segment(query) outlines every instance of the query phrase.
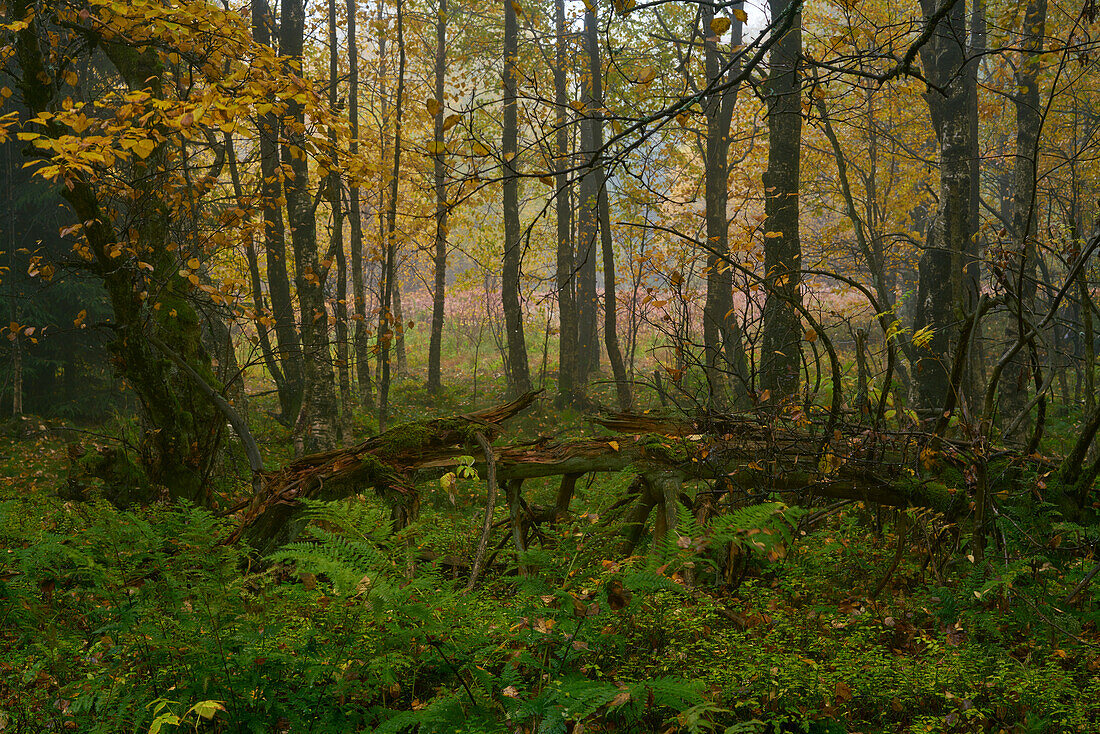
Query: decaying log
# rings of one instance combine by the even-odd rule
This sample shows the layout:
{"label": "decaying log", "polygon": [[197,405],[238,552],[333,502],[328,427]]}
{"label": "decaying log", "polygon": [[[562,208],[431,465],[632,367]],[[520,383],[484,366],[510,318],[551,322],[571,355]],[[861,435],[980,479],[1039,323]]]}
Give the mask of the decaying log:
{"label": "decaying log", "polygon": [[[919,479],[914,468],[929,462],[919,435],[890,435],[836,431],[826,440],[795,422],[762,422],[750,416],[709,416],[693,421],[620,414],[596,421],[618,435],[612,437],[565,440],[543,439],[494,449],[495,477],[507,490],[511,531],[517,550],[524,547],[520,490],[523,480],[540,477],[563,477],[553,516],[566,512],[577,478],[588,473],[630,470],[643,477],[636,507],[628,513],[623,547],[632,549],[651,510],[660,508],[658,530],[674,528],[683,483],[719,480],[727,490],[753,496],[774,492],[786,493],[792,501],[811,495],[864,501],[901,507],[923,506],[949,512],[956,496],[939,482]],[[396,519],[415,517],[418,500],[416,485],[435,480],[458,465],[458,456],[473,455],[479,472],[488,469],[476,438],[479,431],[492,440],[503,422],[534,402],[534,393],[500,406],[471,414],[398,426],[349,449],[308,456],[265,478],[262,492],[252,498],[231,541],[240,538],[264,553],[294,538],[301,527],[297,505],[301,498],[336,500],[375,488],[394,509]],[[949,458],[952,446],[943,444],[939,455]]]}
{"label": "decaying log", "polygon": [[399,425],[349,448],[305,456],[279,471],[264,475],[261,491],[251,498],[240,519],[239,529],[228,537],[227,542],[245,541],[259,552],[265,553],[293,540],[301,530],[299,502],[303,498],[331,500],[346,498],[372,488],[378,490],[397,512],[410,520],[415,517],[419,503],[412,476],[424,464],[450,460],[473,452],[478,445],[476,435],[479,431],[491,440],[499,432],[501,424],[533,403],[538,393],[532,392],[490,409],[453,417]]}

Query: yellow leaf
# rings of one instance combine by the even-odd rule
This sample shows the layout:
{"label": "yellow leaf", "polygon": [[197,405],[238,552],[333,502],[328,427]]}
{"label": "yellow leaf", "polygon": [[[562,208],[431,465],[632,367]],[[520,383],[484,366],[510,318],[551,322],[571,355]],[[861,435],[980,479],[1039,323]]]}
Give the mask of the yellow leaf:
{"label": "yellow leaf", "polygon": [[731,22],[728,18],[722,17],[716,17],[710,21],[710,30],[717,36],[721,36],[730,28]]}
{"label": "yellow leaf", "polygon": [[831,475],[836,473],[844,463],[843,459],[830,452],[826,452],[821,458],[819,462],[819,470],[822,474]]}
{"label": "yellow leaf", "polygon": [[428,113],[433,117],[440,113],[441,108],[440,104],[438,100],[434,98],[429,98],[425,103]]}
{"label": "yellow leaf", "polygon": [[934,331],[930,326],[926,326],[913,334],[912,341],[914,345],[924,348],[930,344]]}
{"label": "yellow leaf", "polygon": [[155,147],[155,143],[149,139],[142,139],[133,144],[133,151],[142,159],[148,158],[152,153]]}
{"label": "yellow leaf", "polygon": [[742,23],[746,23],[748,19],[747,13],[741,8],[736,8],[732,10],[733,16]]}
{"label": "yellow leaf", "polygon": [[429,142],[426,147],[427,149],[427,153],[434,156],[438,155],[442,155],[446,153],[446,146],[443,141],[435,140]]}
{"label": "yellow leaf", "polygon": [[619,451],[619,445],[617,441],[609,441],[608,444],[614,451]]}
{"label": "yellow leaf", "polygon": [[656,77],[657,71],[655,67],[651,66],[647,66],[640,71],[637,82],[643,84],[648,84]]}
{"label": "yellow leaf", "polygon": [[200,267],[201,263],[197,258],[190,258],[187,263],[188,268],[193,269],[191,270],[196,270]]}
{"label": "yellow leaf", "polygon": [[769,239],[774,238],[779,238],[783,236],[783,233],[779,231],[767,231],[764,233],[764,237]]}
{"label": "yellow leaf", "polygon": [[460,122],[463,116],[459,114],[453,114],[446,117],[444,121],[443,126],[444,131],[449,130]]}

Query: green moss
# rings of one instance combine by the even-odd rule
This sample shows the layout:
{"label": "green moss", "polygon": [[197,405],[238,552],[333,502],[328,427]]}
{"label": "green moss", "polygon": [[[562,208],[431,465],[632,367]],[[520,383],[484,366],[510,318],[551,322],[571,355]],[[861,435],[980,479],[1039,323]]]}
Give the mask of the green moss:
{"label": "green moss", "polygon": [[642,444],[646,454],[654,459],[672,463],[682,463],[690,460],[691,450],[689,443],[672,439],[651,436],[646,438]]}
{"label": "green moss", "polygon": [[917,477],[899,480],[894,486],[897,491],[911,498],[914,505],[924,505],[941,512],[947,513],[951,511],[959,491],[948,487],[943,481],[922,480]]}
{"label": "green moss", "polygon": [[482,426],[463,417],[451,418],[401,424],[383,433],[379,438],[382,443],[383,453],[395,453],[420,450],[428,447],[437,442],[438,438],[450,433],[458,434],[459,442],[465,444],[475,444],[475,433],[484,430]]}

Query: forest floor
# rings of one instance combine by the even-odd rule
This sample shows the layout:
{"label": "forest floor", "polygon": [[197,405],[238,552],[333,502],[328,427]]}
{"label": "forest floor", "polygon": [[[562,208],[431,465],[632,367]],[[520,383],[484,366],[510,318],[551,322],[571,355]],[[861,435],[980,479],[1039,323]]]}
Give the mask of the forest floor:
{"label": "forest floor", "polygon": [[[932,732],[1100,732],[1100,607],[1090,587],[1068,603],[1063,600],[1093,566],[1097,531],[1060,521],[1049,507],[1024,513],[1006,500],[987,557],[976,560],[959,526],[930,510],[890,510],[856,504],[785,508],[776,496],[735,503],[728,514],[735,561],[720,567],[688,515],[674,541],[647,545],[628,559],[616,555],[621,519],[613,508],[633,477],[626,473],[587,476],[578,485],[567,520],[545,528],[523,559],[517,559],[500,528],[490,547],[502,546],[476,590],[464,590],[486,503],[484,480],[459,477],[452,487],[423,486],[420,520],[397,534],[379,497],[310,506],[311,524],[303,540],[264,560],[219,541],[233,528],[233,518],[163,504],[120,510],[100,501],[71,502],[57,496],[69,472],[68,443],[102,440],[46,424],[47,431],[23,430],[0,438],[0,732],[76,731],[393,732]],[[394,397],[399,419],[468,411],[459,391],[437,401],[409,382]],[[507,438],[598,430],[576,416],[542,408],[511,427]],[[265,416],[266,403],[254,401],[253,419],[269,467],[284,463],[292,453],[286,429]],[[230,456],[218,473],[223,508],[247,485],[242,464]],[[531,481],[524,485],[531,503],[552,504],[556,483]],[[94,431],[125,436],[134,426],[117,421]],[[354,433],[371,429],[365,417],[351,425]],[[495,519],[503,524],[508,510],[498,500]]]}

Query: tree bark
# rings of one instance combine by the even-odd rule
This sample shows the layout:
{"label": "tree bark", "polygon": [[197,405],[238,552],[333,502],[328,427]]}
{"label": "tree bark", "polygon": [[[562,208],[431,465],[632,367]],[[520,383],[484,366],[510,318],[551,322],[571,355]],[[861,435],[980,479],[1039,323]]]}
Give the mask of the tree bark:
{"label": "tree bark", "polygon": [[[150,500],[155,484],[165,487],[170,498],[207,506],[210,499],[205,480],[220,447],[222,418],[206,395],[180,370],[179,361],[201,376],[207,384],[217,385],[210,357],[203,344],[199,316],[189,295],[193,286],[180,273],[180,253],[169,248],[170,207],[162,195],[170,189],[167,172],[167,143],[159,143],[145,160],[132,163],[134,198],[125,202],[125,217],[86,177],[74,176],[60,190],[81,226],[92,260],[87,268],[102,280],[113,310],[113,366],[135,394],[140,405],[144,432],[139,445],[139,460],[147,482],[134,480],[131,464],[119,467],[122,471],[106,478],[118,481],[112,488],[123,502]],[[27,19],[25,26],[14,34],[14,51],[20,74],[18,85],[30,116],[50,111],[60,104],[43,46],[33,4],[25,0],[6,0],[7,17]],[[130,90],[149,90],[155,99],[163,96],[161,63],[153,50],[106,43],[103,51]],[[120,242],[137,250],[131,264],[115,257]],[[166,345],[177,360],[169,359],[150,343],[150,334]],[[115,230],[110,222],[135,222],[136,232]],[[59,124],[47,124],[46,133],[57,138],[65,134]],[[155,298],[145,298],[152,282],[159,288]],[[136,265],[138,260],[151,266],[149,273]]]}
{"label": "tree bark", "polygon": [[565,0],[555,0],[555,20],[556,42],[554,71],[556,124],[555,136],[556,160],[555,190],[556,234],[556,281],[559,316],[559,370],[557,403],[559,407],[575,403],[577,399],[576,391],[578,350],[577,335],[577,304],[575,290],[574,254],[571,222],[572,188],[567,171],[570,167],[568,119],[568,104],[566,84],[567,44],[567,31],[565,17]]}
{"label": "tree bark", "polygon": [[801,254],[799,231],[799,184],[801,141],[801,87],[798,74],[798,61],[801,51],[801,25],[800,0],[770,0],[772,23],[780,23],[787,13],[796,14],[790,28],[771,48],[769,62],[769,73],[765,94],[768,110],[769,149],[768,166],[763,178],[765,192],[764,259],[766,292],[763,319],[761,366],[761,385],[777,401],[797,393],[799,382],[801,328],[796,304],[800,304]]}
{"label": "tree bark", "polygon": [[436,222],[434,260],[434,285],[432,319],[429,345],[427,390],[431,394],[438,394],[441,389],[441,348],[445,311],[448,215],[444,152],[445,139],[444,120],[445,106],[444,101],[446,62],[447,0],[439,0],[436,27],[437,40],[434,66],[436,110],[434,125],[433,173],[436,202]]}
{"label": "tree bark", "polygon": [[[1037,253],[1036,248],[1037,223],[1036,198],[1036,181],[1039,138],[1042,124],[1039,89],[1039,75],[1047,8],[1047,0],[1029,0],[1024,13],[1020,42],[1021,54],[1017,64],[1014,102],[1016,114],[1016,137],[1011,214],[1011,234],[1018,261],[1019,270],[1010,276],[1014,297],[1012,305],[1017,317],[1010,338],[1014,340],[1023,337],[1029,330],[1028,323],[1035,311]],[[1031,372],[1026,355],[1022,351],[1005,371],[1001,386],[1006,413],[1003,417],[1006,423],[1013,420],[1027,403],[1028,383]],[[1004,439],[1018,443],[1015,436],[1005,435]],[[1026,421],[1019,434],[1026,434]]]}
{"label": "tree bark", "polygon": [[[720,85],[720,91],[707,95],[702,105],[707,124],[705,159],[705,197],[707,245],[707,290],[703,316],[704,362],[708,387],[708,403],[713,409],[732,397],[734,404],[743,404],[751,381],[740,328],[732,308],[732,271],[725,262],[729,255],[728,222],[727,214],[730,134],[730,127],[740,88],[727,83],[740,71],[740,64],[731,64],[723,71],[725,60],[719,50],[719,38],[711,28],[717,5],[716,0],[708,0],[701,5],[702,34],[704,38],[704,60],[707,86]],[[731,20],[731,49],[742,44],[743,22],[736,17]]]}
{"label": "tree bark", "polygon": [[[258,117],[259,147],[267,280],[278,355],[284,379],[279,395],[281,416],[284,423],[292,424],[298,416],[304,391],[303,358],[287,267],[286,240],[281,200],[283,195],[282,176],[279,164],[278,143],[281,125],[274,112]],[[254,39],[261,44],[272,45],[274,20],[267,0],[255,0],[252,4],[252,26]]]}
{"label": "tree bark", "polygon": [[523,394],[531,390],[527,349],[525,341],[521,295],[522,246],[519,213],[518,186],[518,111],[517,88],[518,24],[515,4],[510,0],[504,0],[504,115],[502,140],[504,240],[504,257],[502,277],[502,305],[504,313],[509,365],[509,388],[513,394]]}
{"label": "tree bark", "polygon": [[[971,142],[971,77],[967,72],[965,3],[957,2],[938,23],[930,39],[920,50],[924,71],[932,86],[924,95],[940,148],[940,179],[939,210],[929,230],[926,246],[919,263],[916,329],[932,329],[927,348],[920,351],[914,371],[917,410],[926,418],[936,417],[947,402],[950,385],[948,363],[968,306],[968,293],[977,291],[976,283],[970,283],[967,264],[973,241]],[[939,8],[937,0],[920,0],[925,17],[930,18]]]}
{"label": "tree bark", "polygon": [[[363,264],[364,245],[360,191],[358,183],[352,179],[349,188],[349,215],[352,283],[355,320],[354,337],[354,351],[361,405],[372,403],[372,386],[369,346],[369,329],[366,310],[366,283]],[[350,129],[349,156],[354,159],[359,155],[359,63],[356,26],[358,5],[356,0],[348,0],[347,11],[347,25],[349,68],[349,119]]]}
{"label": "tree bark", "polygon": [[[592,176],[597,193],[596,198],[602,257],[604,288],[604,341],[616,386],[619,409],[625,413],[631,409],[631,389],[618,339],[615,259],[610,220],[610,210],[605,167],[598,158],[592,160]],[[603,132],[603,106],[602,68],[594,6],[590,5],[586,13],[585,32],[585,43],[591,83],[591,100],[593,105],[588,122],[591,126],[592,155],[601,157],[604,145]],[[587,21],[590,13],[593,21]]]}
{"label": "tree bark", "polygon": [[401,160],[403,99],[405,80],[406,52],[404,34],[404,0],[397,0],[396,6],[398,59],[398,73],[396,95],[394,106],[394,154],[386,219],[385,258],[383,269],[382,310],[387,326],[387,331],[379,334],[381,353],[381,374],[379,386],[379,430],[383,430],[387,424],[389,409],[389,392],[391,379],[390,346],[395,328],[401,328],[394,321],[392,315],[393,297],[395,288],[397,235],[396,228],[397,202]]}
{"label": "tree bark", "polygon": [[[577,281],[576,294],[577,336],[577,363],[574,388],[582,392],[591,372],[599,368],[599,355],[596,279],[596,265],[597,255],[599,178],[595,169],[595,157],[598,153],[595,140],[596,118],[599,103],[595,94],[595,83],[589,62],[587,67],[581,66],[584,91],[584,117],[580,123],[581,164],[585,168],[579,184],[579,198],[576,214],[576,259]],[[597,34],[595,4],[587,3],[585,9],[583,34],[587,45],[588,36]]]}
{"label": "tree bark", "polygon": [[[284,165],[289,167],[290,174],[284,187],[296,269],[295,279],[302,316],[301,326],[305,387],[309,400],[303,408],[306,412],[305,451],[309,453],[334,447],[336,443],[337,404],[328,334],[328,316],[323,294],[322,269],[318,259],[316,218],[309,186],[309,168],[306,156],[304,106],[291,98],[288,102],[287,118],[296,120],[296,129],[287,130],[282,152]],[[288,59],[288,69],[293,73],[301,74],[305,24],[304,0],[282,0],[280,33],[281,51]]]}
{"label": "tree bark", "polygon": [[[335,157],[337,148],[335,134],[330,131],[329,138],[333,160],[327,183],[331,221],[331,235],[330,250],[335,252],[337,266],[336,301],[334,305],[337,369],[337,375],[340,392],[340,403],[341,425],[349,423],[353,400],[351,392],[347,291],[347,261],[343,238],[343,182],[337,170]],[[329,106],[334,118],[337,113],[338,99],[338,80],[336,0],[329,0],[328,12],[329,48]]]}

